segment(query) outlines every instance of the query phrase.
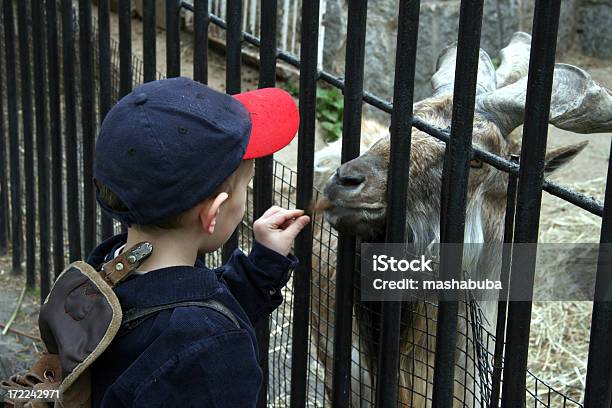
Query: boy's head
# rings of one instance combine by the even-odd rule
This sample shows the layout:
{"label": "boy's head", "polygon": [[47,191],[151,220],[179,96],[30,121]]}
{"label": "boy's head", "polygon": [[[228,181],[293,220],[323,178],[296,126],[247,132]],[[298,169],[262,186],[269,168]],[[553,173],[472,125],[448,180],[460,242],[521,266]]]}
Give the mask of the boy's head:
{"label": "boy's head", "polygon": [[205,85],[186,78],[174,78],[142,84],[119,101],[108,114],[103,122],[96,144],[96,157],[94,174],[98,203],[114,218],[136,228],[153,229],[192,229],[196,226],[213,237],[212,241],[218,246],[227,239],[244,214],[247,186],[253,174],[253,159],[271,154],[287,145],[296,134],[299,118],[295,103],[290,95],[276,88],[267,88],[232,96],[213,90]]}

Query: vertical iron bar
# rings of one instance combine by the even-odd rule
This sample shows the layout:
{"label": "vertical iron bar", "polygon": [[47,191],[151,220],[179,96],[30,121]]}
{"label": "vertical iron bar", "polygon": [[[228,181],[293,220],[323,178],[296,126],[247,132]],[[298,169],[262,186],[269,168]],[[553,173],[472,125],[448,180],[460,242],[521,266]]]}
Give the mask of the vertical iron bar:
{"label": "vertical iron bar", "polygon": [[60,274],[64,266],[64,232],[63,189],[64,183],[62,179],[63,151],[60,103],[60,68],[58,38],[57,6],[55,1],[46,1],[47,25],[48,74],[49,96],[49,117],[51,165],[51,196],[52,230],[53,251],[52,258],[54,277]]}
{"label": "vertical iron bar", "polygon": [[6,61],[6,71],[8,111],[9,145],[10,167],[10,178],[11,182],[10,193],[11,194],[12,270],[12,274],[21,274],[23,270],[21,265],[22,259],[22,215],[21,211],[22,207],[21,194],[21,164],[19,142],[19,127],[17,109],[16,69],[15,48],[15,39],[14,16],[13,4],[12,0],[4,0],[3,6],[4,22],[4,32],[5,36],[4,40]]}
{"label": "vertical iron bar", "polygon": [[[506,333],[506,323],[508,300],[508,289],[511,265],[511,245],[513,240],[514,230],[514,218],[516,207],[517,174],[508,174],[508,180],[504,232],[502,258],[502,263],[500,277],[503,287],[498,304],[498,310],[496,328],[494,358],[493,362],[492,385],[491,397],[489,403],[489,408],[499,408],[499,399],[501,391],[501,380],[503,369],[503,355]],[[510,160],[514,163],[519,163],[519,155],[512,155]]]}
{"label": "vertical iron bar", "polygon": [[[109,110],[111,105],[111,60],[110,37],[110,11],[109,0],[98,0],[98,50],[99,90],[99,123],[101,123]],[[101,239],[105,239],[113,235],[114,231],[112,218],[103,211],[101,213]]]}
{"label": "vertical iron bar", "polygon": [[[207,35],[209,27],[208,0],[194,0],[194,58],[193,56],[194,64],[194,80],[207,84],[208,82],[208,37]],[[264,31],[262,26],[261,40],[262,42],[259,52],[263,52]],[[263,8],[262,10],[262,20],[263,18]],[[261,64],[263,70],[263,61]]]}
{"label": "vertical iron bar", "polygon": [[[406,203],[409,174],[409,163],[413,114],[414,83],[418,33],[420,0],[402,0],[399,6],[398,28],[394,86],[394,102],[391,122],[390,157],[390,167],[388,171],[387,200],[387,219],[394,222],[387,222],[385,240],[389,242],[402,243],[406,238]],[[399,367],[401,302],[384,302],[382,306],[382,315],[376,395],[376,407],[397,407],[398,389],[398,373]]]}
{"label": "vertical iron bar", "polygon": [[[8,135],[5,134],[4,111],[4,97],[0,93],[0,255],[6,254],[8,247],[8,238],[10,234],[9,221],[9,204],[8,181],[8,172],[7,165],[8,163],[7,146]],[[2,63],[7,64],[6,59],[2,53],[4,49],[3,45],[4,41],[2,36],[0,44],[0,72],[3,68]],[[2,75],[0,75],[0,89],[5,89],[2,80]]]}
{"label": "vertical iron bar", "polygon": [[81,258],[81,233],[79,200],[77,140],[75,100],[74,38],[74,27],[72,1],[68,0],[62,0],[62,31],[64,103],[66,172],[67,202],[69,250],[69,261],[72,262]]}
{"label": "vertical iron bar", "polygon": [[132,56],[131,33],[131,0],[120,0],[118,10],[119,18],[119,58],[120,72],[119,99],[131,92],[133,84],[132,67]]}
{"label": "vertical iron bar", "polygon": [[35,287],[36,249],[36,212],[34,166],[34,147],[32,121],[32,93],[30,69],[31,65],[30,56],[27,1],[17,1],[19,47],[21,102],[22,111],[25,189],[26,233],[26,285],[30,288]]}
{"label": "vertical iron bar", "polygon": [[144,82],[148,82],[156,80],[156,0],[143,0],[143,55],[144,59],[143,64],[143,76]]}
{"label": "vertical iron bar", "polygon": [[92,42],[91,1],[87,0],[79,0],[79,34],[80,56],[79,60],[81,71],[81,107],[82,145],[83,150],[82,157],[83,184],[83,210],[84,254],[89,254],[96,244],[96,201],[93,180],[93,171],[96,125],[95,111],[94,81]]}
{"label": "vertical iron bar", "polygon": [[[259,88],[274,87],[276,83],[276,24],[277,0],[262,0],[260,4],[261,21],[260,66]],[[273,203],[273,154],[256,160],[255,165],[255,175],[253,183],[254,189],[254,219],[259,218]],[[260,362],[263,373],[263,384],[259,395],[257,407],[262,408],[267,407],[267,395],[269,379],[269,341],[270,331],[269,318],[265,318],[255,327],[258,342]],[[196,49],[205,47],[206,43],[200,42],[196,44]],[[205,55],[201,59],[206,62]],[[207,13],[206,8],[202,11]]]}
{"label": "vertical iron bar", "polygon": [[[541,203],[544,163],[546,147],[551,94],[553,79],[557,34],[560,11],[560,2],[556,0],[536,0],[533,24],[533,32],[525,108],[525,120],[521,153],[514,243],[534,243],[528,249],[529,253],[521,255],[520,273],[513,273],[517,268],[512,269],[510,288],[510,294],[516,286],[533,290],[535,266],[535,245],[538,239],[539,222]],[[502,408],[518,408],[525,407],[525,398],[526,376],[532,302],[509,302],[507,331],[509,335],[505,355],[505,369],[502,393]],[[512,252],[513,266],[515,264],[516,252]]]}
{"label": "vertical iron bar", "polygon": [[[242,0],[233,0],[227,2],[226,17],[227,24],[226,35],[226,92],[233,95],[241,92],[241,52],[242,32],[241,28],[242,20]],[[230,238],[223,247],[222,252],[223,263],[227,261],[238,244],[238,229],[236,229]]]}
{"label": "vertical iron bar", "polygon": [[238,94],[241,90],[241,66],[242,18],[242,0],[227,1],[227,15],[226,19],[227,23],[226,38],[226,91],[230,94]]}
{"label": "vertical iron bar", "polygon": [[43,0],[31,0],[34,73],[35,107],[36,113],[36,131],[38,194],[38,216],[40,243],[39,268],[40,272],[40,290],[41,302],[43,302],[49,292],[50,284],[49,276],[50,256],[49,193],[49,172],[47,127],[45,67],[45,36],[43,18]]}
{"label": "vertical iron bar", "polygon": [[[355,274],[356,260],[356,237],[340,233],[338,240],[338,252],[336,281],[336,307],[334,325],[332,396],[332,406],[337,407],[348,407],[350,404],[352,324],[352,316],[354,292],[353,282]],[[346,78],[344,92],[344,108],[341,162],[344,163],[360,155],[361,124],[363,89],[363,81],[367,11],[367,0],[351,0],[348,5],[347,42],[345,65]]]}
{"label": "vertical iron bar", "polygon": [[[608,266],[612,263],[611,251],[612,237],[612,161],[609,161],[608,168],[607,181],[600,241],[601,245],[599,256],[595,290],[595,301],[593,305],[592,324],[589,347],[589,354],[585,393],[585,408],[607,408],[612,407],[612,349],[609,344],[612,337],[612,303],[610,299],[612,291],[612,277]],[[612,143],[610,151],[612,152]]]}
{"label": "vertical iron bar", "polygon": [[[311,0],[302,4],[301,32],[301,38],[309,40],[303,42],[300,50],[299,105],[300,120],[298,138],[298,155],[297,194],[296,198],[297,208],[308,208],[312,199],[313,185],[316,95],[318,72],[317,65],[319,22],[319,0]],[[290,407],[295,408],[304,407],[306,403],[306,385],[308,354],[308,329],[312,258],[312,221],[303,230],[294,242],[295,254],[301,262],[294,274],[293,346],[291,360],[291,386]]]}
{"label": "vertical iron bar", "polygon": [[180,76],[180,36],[179,15],[181,2],[178,0],[166,0],[166,48],[167,70],[167,76],[168,78]]}
{"label": "vertical iron bar", "polygon": [[[479,57],[479,49],[483,7],[483,0],[461,0],[453,101],[453,112],[451,126],[451,137],[446,149],[443,172],[441,218],[440,223],[442,248],[441,257],[440,280],[459,279],[463,256],[461,246],[449,250],[444,244],[463,244],[464,238],[466,199],[473,128],[474,108]],[[453,405],[454,374],[459,301],[449,298],[450,293],[440,290],[434,370],[432,406],[436,408],[448,407]],[[450,174],[454,180],[450,184]]]}

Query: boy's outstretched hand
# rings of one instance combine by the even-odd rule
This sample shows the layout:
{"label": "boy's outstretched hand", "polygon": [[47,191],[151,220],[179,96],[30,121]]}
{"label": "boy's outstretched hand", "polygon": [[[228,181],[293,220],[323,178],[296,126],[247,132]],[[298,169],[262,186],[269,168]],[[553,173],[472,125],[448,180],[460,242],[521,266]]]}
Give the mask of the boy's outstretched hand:
{"label": "boy's outstretched hand", "polygon": [[254,222],[253,229],[255,239],[261,244],[285,256],[289,254],[294,240],[299,232],[310,222],[310,217],[304,214],[304,210],[296,209],[290,210],[282,208],[278,206],[272,206],[258,219]]}

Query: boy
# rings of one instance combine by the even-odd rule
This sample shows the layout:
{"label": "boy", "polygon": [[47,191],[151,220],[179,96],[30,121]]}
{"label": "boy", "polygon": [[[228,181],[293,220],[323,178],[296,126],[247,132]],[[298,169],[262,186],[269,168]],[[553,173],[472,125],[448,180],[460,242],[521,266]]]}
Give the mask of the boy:
{"label": "boy", "polygon": [[[271,88],[253,91],[231,97],[186,78],[173,78],[140,85],[113,108],[104,120],[96,145],[95,181],[98,202],[111,216],[127,225],[127,233],[110,238],[91,253],[87,262],[98,268],[137,243],[145,241],[153,244],[153,252],[130,277],[115,289],[125,315],[134,310],[158,311],[122,327],[110,346],[92,366],[92,407],[255,407],[262,382],[262,372],[258,363],[257,346],[253,326],[283,302],[280,293],[297,261],[289,252],[295,237],[310,220],[302,211],[271,207],[254,224],[254,246],[248,257],[237,249],[225,265],[215,270],[207,269],[198,255],[216,250],[226,242],[243,217],[248,184],[254,173],[254,158],[271,154],[287,145],[295,135],[299,122],[297,109],[292,98],[282,90]],[[168,304],[214,300],[216,308],[193,306],[163,307]]]}

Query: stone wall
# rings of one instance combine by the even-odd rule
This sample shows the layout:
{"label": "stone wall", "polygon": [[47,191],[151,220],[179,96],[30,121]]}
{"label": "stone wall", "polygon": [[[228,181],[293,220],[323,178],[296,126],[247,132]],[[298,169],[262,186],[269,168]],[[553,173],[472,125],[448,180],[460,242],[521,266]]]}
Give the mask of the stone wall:
{"label": "stone wall", "polygon": [[585,0],[582,5],[580,16],[581,36],[581,44],[583,52],[587,55],[604,58],[612,58],[612,0]]}
{"label": "stone wall", "polygon": [[[562,0],[558,40],[558,52],[562,54],[578,44],[586,54],[599,57],[609,57],[612,53],[612,0]],[[372,92],[388,100],[392,98],[396,40],[398,0],[369,0],[366,41],[365,90]],[[448,45],[457,40],[460,0],[421,0],[421,7],[415,83],[415,100],[426,98],[431,94],[430,78],[435,71],[438,55]],[[484,0],[481,46],[494,58],[515,31],[531,31],[535,0]],[[327,0],[326,12],[322,21],[325,27],[324,68],[340,76],[344,76],[344,66],[346,39],[347,0]],[[386,120],[383,114],[367,109],[367,112]]]}
{"label": "stone wall", "polygon": [[[603,58],[612,58],[612,0],[561,0],[561,13],[557,46],[558,54],[574,48],[588,55]],[[364,89],[390,101],[392,97],[399,0],[369,0],[366,39],[365,81]],[[415,100],[426,98],[431,94],[430,79],[435,70],[438,55],[448,45],[457,40],[460,0],[421,0],[421,7],[415,83]],[[517,31],[531,32],[535,0],[484,0],[481,45],[494,59],[501,48],[506,45],[513,33]],[[326,0],[326,8],[322,21],[325,32],[323,68],[339,76],[344,76],[348,0]],[[160,27],[164,25],[164,0],[158,0],[158,20]],[[192,31],[192,13],[183,11],[184,28]],[[381,112],[366,108],[366,114],[373,114],[383,120],[387,120]],[[136,0],[136,13],[141,14],[141,0]],[[278,21],[282,21],[284,10],[279,6]]]}

